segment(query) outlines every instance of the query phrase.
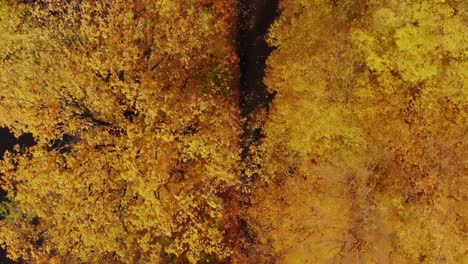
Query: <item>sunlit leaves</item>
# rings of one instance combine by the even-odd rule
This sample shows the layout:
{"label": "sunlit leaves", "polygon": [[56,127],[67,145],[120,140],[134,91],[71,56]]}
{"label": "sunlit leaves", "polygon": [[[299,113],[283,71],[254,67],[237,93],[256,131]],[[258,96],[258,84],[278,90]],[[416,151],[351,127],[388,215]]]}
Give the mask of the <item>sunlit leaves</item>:
{"label": "sunlit leaves", "polygon": [[270,42],[278,48],[270,57],[266,81],[269,88],[277,93],[265,126],[266,136],[258,150],[262,182],[253,193],[248,221],[253,231],[258,248],[251,257],[263,263],[277,259],[286,263],[364,262],[369,263],[408,262],[461,262],[463,255],[463,219],[457,208],[463,207],[460,183],[467,171],[462,158],[466,150],[466,97],[465,93],[466,73],[462,69],[466,63],[466,34],[466,15],[461,12],[467,5],[452,1],[429,2],[361,1],[286,1],[282,2],[282,16],[270,31]]}
{"label": "sunlit leaves", "polygon": [[[229,38],[233,30],[235,1],[215,1],[211,12],[205,12],[205,6],[197,1],[137,1],[91,2],[40,1],[34,4],[9,3],[0,7],[2,13],[9,14],[12,19],[0,21],[6,55],[16,55],[0,63],[0,68],[9,74],[2,76],[0,109],[8,114],[0,117],[0,123],[17,131],[27,131],[37,135],[39,143],[30,156],[10,156],[2,165],[2,188],[9,192],[21,216],[12,222],[1,222],[0,242],[5,245],[11,258],[43,263],[66,262],[114,263],[142,261],[152,263],[178,258],[195,263],[206,256],[223,259],[229,255],[224,239],[223,199],[219,197],[226,189],[235,185],[239,129],[233,76],[236,68],[235,44]],[[32,218],[40,219],[37,225],[30,224]]]}

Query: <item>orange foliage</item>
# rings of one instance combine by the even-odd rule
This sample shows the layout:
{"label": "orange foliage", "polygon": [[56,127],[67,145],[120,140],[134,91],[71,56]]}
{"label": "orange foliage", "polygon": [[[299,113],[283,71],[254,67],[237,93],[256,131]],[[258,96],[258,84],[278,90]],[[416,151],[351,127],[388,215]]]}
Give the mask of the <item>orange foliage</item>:
{"label": "orange foliage", "polygon": [[242,258],[262,263],[417,263],[461,263],[466,253],[464,202],[467,198],[465,192],[467,136],[466,51],[466,4],[455,1],[368,1],[282,0],[282,16],[270,31],[270,42],[278,48],[270,55],[266,83],[277,94],[265,126],[265,138],[257,150],[261,179],[251,190],[252,204],[247,213],[251,251],[243,254]]}
{"label": "orange foliage", "polygon": [[[276,96],[268,111],[262,109],[249,116],[242,140],[238,92],[238,75],[235,36],[236,0],[201,0],[28,1],[2,0],[0,8],[0,113],[0,127],[9,127],[16,135],[31,132],[38,143],[29,149],[17,145],[0,160],[1,189],[8,191],[8,199],[0,202],[0,243],[10,258],[30,263],[359,263],[466,263],[466,194],[467,108],[467,5],[464,1],[316,0],[281,0],[281,15],[270,31],[268,41],[276,48],[268,60],[265,83]],[[241,160],[241,139],[249,148],[247,157]],[[256,127],[266,135],[249,135]]]}
{"label": "orange foliage", "polygon": [[30,150],[31,156],[8,154],[1,166],[3,184],[15,206],[7,221],[0,222],[0,243],[6,247],[9,257],[36,263],[151,263],[181,261],[195,262],[207,259],[224,260],[231,254],[223,232],[230,227],[224,218],[223,198],[236,184],[239,144],[239,128],[236,85],[237,63],[233,34],[235,1],[141,1],[39,1],[35,4],[23,5],[9,0],[1,5],[1,13],[10,19],[1,21],[3,55],[14,54],[0,63],[1,70],[9,74],[2,76],[0,110],[9,114],[0,116],[0,126],[7,126],[17,133],[28,131],[34,134],[38,144]]}

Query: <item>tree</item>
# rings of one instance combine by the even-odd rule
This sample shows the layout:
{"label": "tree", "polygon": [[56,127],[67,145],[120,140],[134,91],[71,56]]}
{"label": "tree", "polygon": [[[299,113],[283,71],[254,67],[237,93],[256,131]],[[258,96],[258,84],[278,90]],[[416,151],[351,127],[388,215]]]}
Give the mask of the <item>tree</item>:
{"label": "tree", "polygon": [[467,170],[462,157],[466,151],[466,49],[466,4],[455,1],[414,1],[410,3],[396,1],[314,1],[282,0],[282,15],[270,31],[270,42],[277,48],[269,58],[266,83],[271,90],[277,92],[264,128],[265,138],[257,150],[262,179],[253,189],[247,221],[251,228],[251,238],[256,246],[244,259],[254,259],[258,262],[321,263],[332,261],[346,263],[411,263],[415,262],[442,263],[462,262],[466,250],[464,246],[462,202],[466,198],[462,182]]}
{"label": "tree", "polygon": [[17,207],[9,221],[0,221],[0,242],[7,250],[9,258],[44,263],[119,263],[144,261],[151,263],[189,260],[194,263],[205,258],[226,259],[230,253],[224,233],[229,227],[225,217],[224,198],[236,185],[239,124],[236,89],[236,63],[235,46],[232,40],[235,1],[149,1],[37,1],[33,4],[22,4],[12,1],[2,1],[0,29],[2,50],[1,75],[0,110],[9,114],[0,116],[0,126],[8,127],[17,134],[30,131],[37,142],[28,155],[9,153],[1,164],[2,185]]}

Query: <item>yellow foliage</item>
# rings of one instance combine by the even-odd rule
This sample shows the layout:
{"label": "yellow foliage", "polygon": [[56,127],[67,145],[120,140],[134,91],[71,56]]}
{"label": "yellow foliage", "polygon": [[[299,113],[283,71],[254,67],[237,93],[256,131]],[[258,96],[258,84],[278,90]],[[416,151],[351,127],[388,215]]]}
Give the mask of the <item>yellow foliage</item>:
{"label": "yellow foliage", "polygon": [[8,191],[17,208],[8,221],[0,221],[0,244],[6,247],[9,257],[37,263],[152,263],[182,261],[197,262],[206,258],[225,259],[231,254],[223,235],[229,227],[224,220],[224,194],[236,185],[239,144],[239,125],[235,82],[236,64],[235,46],[232,38],[235,1],[213,1],[211,10],[198,1],[44,1],[33,4],[21,4],[15,1],[3,1],[0,5],[1,62],[0,91],[0,112],[0,126],[10,127],[15,133],[32,132],[37,141],[29,156],[16,154],[2,160],[2,188]]}
{"label": "yellow foliage", "polygon": [[454,1],[314,1],[282,0],[281,5],[282,15],[271,29],[269,42],[277,48],[269,58],[266,82],[269,88],[277,93],[264,127],[265,137],[257,150],[262,168],[261,181],[252,188],[249,207],[246,213],[250,237],[252,249],[239,259],[267,263],[462,263],[466,253],[463,202],[466,198],[463,182],[467,171],[465,159],[467,126],[466,59],[466,3]]}
{"label": "yellow foliage", "polygon": [[[12,259],[32,263],[431,263],[466,263],[466,205],[467,97],[467,5],[464,1],[318,0],[280,0],[281,15],[269,31],[268,42],[277,48],[270,55],[264,82],[276,95],[272,104],[241,121],[235,36],[237,0],[144,0],[82,1],[48,0],[28,1],[2,0],[0,6],[0,127],[7,127],[16,134],[32,133],[37,143],[28,149],[17,144],[0,159],[0,189],[8,192],[8,199],[0,202],[0,244]],[[250,130],[261,131],[258,139],[247,138]]]}

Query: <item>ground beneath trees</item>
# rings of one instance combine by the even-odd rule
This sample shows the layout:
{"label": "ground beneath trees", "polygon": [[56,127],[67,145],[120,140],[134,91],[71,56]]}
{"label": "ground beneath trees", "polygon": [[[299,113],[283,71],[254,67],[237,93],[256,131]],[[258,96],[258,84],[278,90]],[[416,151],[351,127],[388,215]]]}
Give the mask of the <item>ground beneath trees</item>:
{"label": "ground beneath trees", "polygon": [[248,176],[244,173],[246,168],[252,166],[260,166],[260,164],[251,164],[248,158],[252,155],[251,151],[252,147],[259,144],[260,140],[264,137],[261,126],[257,125],[263,122],[258,118],[262,118],[259,112],[264,112],[268,113],[270,103],[274,100],[275,93],[270,92],[264,83],[264,79],[267,59],[274,48],[269,46],[266,40],[267,34],[270,27],[279,15],[279,0],[240,0],[238,8],[238,22],[237,26],[238,32],[237,38],[238,44],[238,51],[240,71],[240,91],[239,106],[242,118],[246,118],[243,125],[243,133],[241,142],[242,146],[242,152],[241,157],[244,164],[244,169],[241,173],[241,191],[239,205],[240,209],[238,226],[239,238],[243,241],[238,241],[240,249],[240,253],[247,257],[251,251],[250,248],[255,246],[255,235],[248,222],[241,214],[250,206],[250,201],[248,189],[259,175],[254,175]]}

